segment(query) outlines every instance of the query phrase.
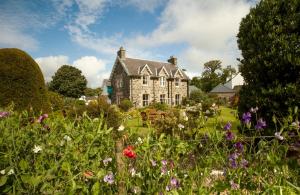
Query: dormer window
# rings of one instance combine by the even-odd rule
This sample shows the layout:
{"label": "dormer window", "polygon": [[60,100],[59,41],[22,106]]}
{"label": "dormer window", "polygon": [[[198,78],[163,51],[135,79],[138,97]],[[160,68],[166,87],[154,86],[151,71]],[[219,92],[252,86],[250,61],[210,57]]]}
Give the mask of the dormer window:
{"label": "dormer window", "polygon": [[148,85],[148,76],[147,75],[143,75],[142,79],[143,85]]}
{"label": "dormer window", "polygon": [[175,86],[178,87],[179,87],[179,82],[180,82],[179,78],[175,78]]}
{"label": "dormer window", "polygon": [[160,78],[160,86],[163,87],[165,86],[165,77],[163,76],[161,77]]}

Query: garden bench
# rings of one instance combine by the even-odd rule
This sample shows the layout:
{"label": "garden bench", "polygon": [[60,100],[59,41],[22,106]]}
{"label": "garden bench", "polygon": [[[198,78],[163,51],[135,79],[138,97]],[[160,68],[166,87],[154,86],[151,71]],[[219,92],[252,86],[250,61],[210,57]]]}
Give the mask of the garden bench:
{"label": "garden bench", "polygon": [[152,110],[148,110],[146,113],[145,111],[141,112],[142,122],[143,120],[143,126],[146,126],[146,121],[148,121],[148,120],[152,123],[153,123],[157,120],[163,118],[165,118],[166,113],[162,111],[158,111],[154,109],[150,109]]}

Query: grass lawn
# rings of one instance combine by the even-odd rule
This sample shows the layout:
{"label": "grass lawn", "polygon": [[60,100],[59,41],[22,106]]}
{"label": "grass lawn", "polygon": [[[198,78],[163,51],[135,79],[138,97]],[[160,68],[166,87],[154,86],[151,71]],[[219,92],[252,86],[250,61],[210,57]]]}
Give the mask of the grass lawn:
{"label": "grass lawn", "polygon": [[[229,121],[232,125],[232,130],[236,132],[237,132],[237,127],[239,124],[239,120],[237,120],[236,116],[237,114],[236,110],[226,107],[221,106],[220,109],[221,112],[219,116],[212,117],[208,119],[205,128],[203,128],[204,132],[211,132],[217,129],[219,129],[223,127]],[[143,127],[142,121],[141,117],[137,117],[129,120],[125,123],[125,126],[131,130],[131,131],[136,132],[141,136],[145,136],[151,129],[151,127],[145,126],[147,127]]]}

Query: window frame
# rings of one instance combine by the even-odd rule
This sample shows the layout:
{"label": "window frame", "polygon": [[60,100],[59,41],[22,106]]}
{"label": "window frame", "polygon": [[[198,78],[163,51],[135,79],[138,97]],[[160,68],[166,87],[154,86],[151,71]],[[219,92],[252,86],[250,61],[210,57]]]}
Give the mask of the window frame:
{"label": "window frame", "polygon": [[[148,86],[148,77],[150,76],[146,75],[143,75],[142,78],[142,85],[147,86]],[[145,83],[143,82],[146,81]]]}
{"label": "window frame", "polygon": [[175,78],[175,87],[179,87],[180,83],[180,79],[179,78]]}
{"label": "window frame", "polygon": [[166,103],[166,94],[160,94],[160,102],[161,104]]}
{"label": "window frame", "polygon": [[180,94],[175,94],[175,105],[180,105]]}
{"label": "window frame", "polygon": [[142,97],[142,103],[143,107],[146,106],[150,105],[149,104],[149,94],[143,94]]}
{"label": "window frame", "polygon": [[166,85],[166,78],[163,76],[161,76],[160,79],[160,85],[161,87],[165,87]]}

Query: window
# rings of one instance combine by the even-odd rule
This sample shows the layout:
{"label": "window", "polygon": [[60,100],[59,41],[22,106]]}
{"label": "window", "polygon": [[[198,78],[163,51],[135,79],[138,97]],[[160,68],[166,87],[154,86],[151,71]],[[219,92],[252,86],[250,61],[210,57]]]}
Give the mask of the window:
{"label": "window", "polygon": [[179,85],[179,78],[175,78],[175,86],[178,87]]}
{"label": "window", "polygon": [[160,77],[160,86],[163,87],[165,86],[165,77]]}
{"label": "window", "polygon": [[142,101],[143,106],[148,106],[149,102],[149,94],[143,94],[143,103]]}
{"label": "window", "polygon": [[142,79],[143,81],[143,85],[148,85],[148,76],[147,75],[143,75]]}
{"label": "window", "polygon": [[166,103],[166,101],[165,94],[161,94],[160,97],[160,102],[161,104]]}
{"label": "window", "polygon": [[178,105],[180,104],[180,96],[181,95],[177,94],[175,96],[175,104]]}

